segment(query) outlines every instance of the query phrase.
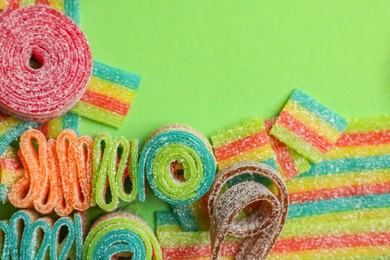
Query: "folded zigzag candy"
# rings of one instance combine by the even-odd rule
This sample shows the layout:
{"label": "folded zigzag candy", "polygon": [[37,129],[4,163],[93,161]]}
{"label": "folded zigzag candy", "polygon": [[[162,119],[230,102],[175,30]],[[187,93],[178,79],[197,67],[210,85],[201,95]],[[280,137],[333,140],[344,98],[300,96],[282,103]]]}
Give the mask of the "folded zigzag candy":
{"label": "folded zigzag candy", "polygon": [[21,210],[13,214],[10,221],[4,220],[0,222],[0,234],[3,239],[0,240],[0,255],[2,259],[43,259],[47,257],[51,259],[82,259],[83,238],[85,235],[85,216],[79,212],[72,217],[63,217],[55,221],[48,217],[38,218],[36,214],[30,211]]}
{"label": "folded zigzag candy", "polygon": [[[33,207],[39,212],[43,214],[48,214],[54,210],[58,215],[63,216],[69,215],[75,209],[81,211],[88,209],[91,205],[92,179],[92,151],[93,139],[87,136],[83,136],[78,139],[75,132],[71,130],[66,130],[61,133],[57,140],[51,139],[47,141],[44,135],[37,130],[30,130],[21,135],[19,156],[24,167],[25,171],[24,176],[15,183],[11,188],[9,196],[9,201],[15,206],[19,208],[29,208]],[[38,147],[33,146],[35,141]]]}

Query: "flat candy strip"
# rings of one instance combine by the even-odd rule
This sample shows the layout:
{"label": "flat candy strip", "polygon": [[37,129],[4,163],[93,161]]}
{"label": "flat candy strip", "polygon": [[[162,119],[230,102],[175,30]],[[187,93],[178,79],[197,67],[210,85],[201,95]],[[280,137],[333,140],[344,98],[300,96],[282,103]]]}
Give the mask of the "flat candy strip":
{"label": "flat candy strip", "polygon": [[[288,203],[287,189],[277,172],[270,167],[259,163],[248,162],[246,163],[238,163],[223,170],[219,173],[210,190],[209,201],[209,213],[211,217],[211,238],[212,254],[211,259],[218,259],[221,253],[223,242],[228,233],[235,236],[246,237],[236,257],[238,259],[265,259],[275,242],[280,233],[287,215]],[[231,179],[237,176],[247,174],[257,174],[270,179],[277,189],[277,195],[274,194],[263,185],[253,181],[247,181],[239,183],[229,188],[226,192],[221,195],[222,187]],[[255,211],[252,215],[241,220],[234,220],[242,210],[253,203],[257,203],[259,210]]]}
{"label": "flat candy strip", "polygon": [[22,165],[20,161],[14,148],[10,146],[8,146],[5,151],[0,157],[0,203],[4,204],[8,201],[8,197],[9,191],[11,186],[19,180],[24,174],[24,170]]}
{"label": "flat candy strip", "polygon": [[270,133],[282,142],[295,150],[299,153],[315,163],[319,163],[328,151],[333,148],[338,139],[344,131],[347,126],[347,121],[322,105],[304,93],[299,90],[295,90],[290,97],[282,111],[279,115]]}
{"label": "flat candy strip", "polygon": [[[93,169],[94,174],[92,195],[93,199],[93,205],[97,205],[105,211],[112,211],[116,209],[119,203],[120,199],[127,202],[132,202],[136,199],[138,192],[138,175],[137,171],[138,153],[138,141],[137,139],[129,141],[124,137],[117,137],[114,139],[107,133],[100,133],[96,135],[94,142],[93,155],[94,164]],[[127,192],[125,187],[126,179],[129,179],[131,183],[131,191]],[[111,200],[109,203],[106,198],[108,189],[109,188],[111,192]]]}
{"label": "flat candy strip", "polygon": [[[149,138],[145,144],[140,157],[138,173],[142,176],[144,173],[148,180],[150,187],[159,198],[171,204],[188,204],[197,200],[207,192],[214,178],[216,166],[215,160],[208,140],[202,134],[191,128],[180,125],[172,125],[161,128],[153,133]],[[140,200],[145,201],[143,177],[140,177]],[[182,174],[172,171],[171,166],[176,163],[182,166]]]}
{"label": "flat candy strip", "polygon": [[72,110],[73,113],[78,114],[82,116],[116,128],[119,128],[123,123],[132,103],[139,85],[140,80],[140,76],[127,72],[118,69],[95,61],[93,67],[92,76],[88,84],[86,93],[81,100]]}
{"label": "flat candy strip", "polygon": [[[163,259],[210,259],[211,253],[211,249],[210,234],[209,230],[205,231],[191,232],[183,232],[181,225],[173,212],[169,211],[162,212],[157,212],[156,217],[157,237],[160,243],[162,251]],[[242,239],[229,236],[226,239],[222,249],[221,259],[234,259],[242,244]]]}
{"label": "flat candy strip", "polygon": [[98,219],[91,228],[85,240],[83,255],[83,259],[110,259],[117,256],[119,257],[130,253],[133,259],[162,259],[161,250],[160,246],[153,232],[142,219],[128,213],[111,213]]}
{"label": "flat candy strip", "polygon": [[[43,259],[49,256],[52,259],[69,259],[70,256],[73,259],[82,260],[83,237],[85,234],[85,216],[80,213],[75,214],[74,218],[66,217],[61,218],[54,222],[50,217],[37,218],[36,214],[30,211],[22,210],[13,214],[10,221],[4,220],[0,222],[0,231],[4,237],[3,243],[0,243],[0,254],[3,259],[9,259],[10,256],[13,259]],[[67,234],[60,244],[60,232],[61,227],[66,227]]]}
{"label": "flat candy strip", "polygon": [[336,147],[329,151],[326,160],[318,164],[314,164],[310,170],[286,182],[289,193],[291,203],[287,220],[282,233],[271,254],[271,259],[287,259],[303,257],[323,259],[319,252],[325,252],[330,257],[335,256],[348,258],[371,258],[375,256],[389,255],[390,248],[388,212],[390,208],[390,181],[389,176],[390,162],[389,143],[387,138],[390,121],[388,116],[379,116],[366,118],[351,119],[346,130],[336,143]]}
{"label": "flat candy strip", "polygon": [[220,170],[238,162],[247,161],[252,161],[265,163],[276,169],[275,155],[269,142],[263,120],[260,118],[256,118],[233,126],[219,130],[219,131],[210,137],[213,145],[214,153]]}
{"label": "flat candy strip", "polygon": [[11,144],[11,142],[15,140],[21,136],[23,132],[36,127],[38,126],[38,123],[32,122],[24,122],[6,115],[2,114],[0,114],[0,155],[4,153],[5,149]]}
{"label": "flat candy strip", "polygon": [[79,0],[0,0],[0,11],[5,9],[7,8],[16,9],[25,6],[29,5],[38,4],[50,6],[50,7],[55,9],[60,12],[64,12],[67,15],[74,21],[78,24],[80,24],[80,5]]}
{"label": "flat candy strip", "polygon": [[279,172],[284,180],[287,180],[309,170],[310,168],[310,164],[308,160],[286,145],[280,141],[270,134],[272,128],[276,121],[276,119],[270,119],[265,121],[265,125],[267,133],[271,146],[274,151]]}
{"label": "flat candy strip", "polygon": [[[86,90],[86,85],[92,72],[92,58],[87,39],[75,23],[67,16],[53,9],[43,5],[33,5],[13,10],[8,9],[1,14],[0,21],[0,47],[6,55],[1,55],[0,60],[3,65],[0,69],[0,90],[3,94],[0,98],[0,108],[6,113],[20,119],[41,122],[63,115],[73,107],[81,98]],[[35,69],[29,65],[30,59],[35,59],[40,67]]]}
{"label": "flat candy strip", "polygon": [[50,120],[41,124],[38,128],[47,138],[57,138],[63,130],[67,129],[71,129],[73,130],[78,134],[79,134],[80,122],[80,116],[77,115],[69,112],[64,115],[60,117]]}

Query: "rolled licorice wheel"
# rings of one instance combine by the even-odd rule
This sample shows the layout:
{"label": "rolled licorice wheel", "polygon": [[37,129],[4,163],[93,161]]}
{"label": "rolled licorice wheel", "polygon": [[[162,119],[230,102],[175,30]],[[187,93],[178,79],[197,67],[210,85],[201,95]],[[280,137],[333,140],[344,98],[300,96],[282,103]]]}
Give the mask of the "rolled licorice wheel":
{"label": "rolled licorice wheel", "polygon": [[[0,109],[5,113],[24,120],[42,122],[63,115],[73,107],[81,98],[86,90],[86,86],[90,77],[92,68],[92,57],[88,42],[81,30],[69,17],[49,7],[42,5],[33,5],[14,10],[8,9],[1,13],[0,20],[0,47],[2,51],[0,57],[0,93]],[[37,64],[31,65],[34,60]]]}
{"label": "rolled licorice wheel", "polygon": [[[181,125],[171,125],[159,129],[151,135],[144,146],[139,163],[139,174],[145,174],[148,180],[150,187],[159,198],[171,204],[187,204],[196,201],[206,193],[211,185],[215,175],[216,165],[211,146],[207,138],[195,130],[189,127]],[[143,178],[140,178],[140,200],[145,201]],[[172,168],[176,168],[175,164],[181,165],[183,174],[181,175],[172,171]]]}
{"label": "rolled licorice wheel", "polygon": [[[279,174],[272,168],[264,164],[251,162],[244,162],[235,164],[223,170],[219,173],[210,190],[208,205],[211,218],[211,235],[212,259],[218,259],[220,256],[224,240],[227,234],[246,238],[236,257],[238,259],[264,259],[275,243],[284,224],[287,215],[288,205],[288,197],[287,190]],[[235,177],[248,173],[251,174],[256,174],[270,179],[277,189],[276,195],[274,194],[264,186],[254,181],[247,181],[234,185],[227,189],[225,193],[221,194],[222,189],[229,180]],[[259,208],[254,211],[252,215],[240,220],[235,220],[239,213],[248,206],[255,204]]]}
{"label": "rolled licorice wheel", "polygon": [[91,227],[84,244],[83,259],[110,259],[115,256],[131,255],[133,259],[162,259],[161,249],[157,240],[153,232],[142,219],[128,213],[111,213],[102,217]]}
{"label": "rolled licorice wheel", "polygon": [[[138,140],[128,140],[124,137],[117,137],[114,139],[107,133],[100,133],[96,135],[93,146],[93,173],[94,171],[92,194],[92,201],[93,205],[97,204],[101,208],[106,211],[112,211],[116,209],[119,203],[119,199],[128,202],[134,201],[138,192],[138,178],[137,173],[138,151]],[[126,178],[129,178],[131,182],[131,191],[127,193],[125,185]],[[110,189],[111,193],[110,201],[108,203],[107,196],[108,187]]]}

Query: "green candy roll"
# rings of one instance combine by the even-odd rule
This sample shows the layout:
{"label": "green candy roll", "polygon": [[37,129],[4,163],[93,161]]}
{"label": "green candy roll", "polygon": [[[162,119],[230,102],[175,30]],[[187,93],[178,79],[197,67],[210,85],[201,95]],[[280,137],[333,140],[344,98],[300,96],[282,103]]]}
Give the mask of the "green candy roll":
{"label": "green candy roll", "polygon": [[[171,204],[186,204],[194,202],[204,195],[210,187],[214,179],[216,167],[216,163],[212,151],[211,145],[205,136],[193,129],[182,125],[170,125],[162,128],[153,133],[149,138],[144,147],[140,157],[138,173],[145,174],[148,180],[150,187],[159,198]],[[182,165],[183,171],[181,179],[173,173],[171,168],[173,163],[178,163]],[[140,201],[145,201],[144,178],[140,176],[139,183],[139,195]]]}
{"label": "green candy roll", "polygon": [[161,250],[160,246],[153,232],[142,219],[128,213],[110,213],[100,218],[91,228],[85,240],[83,255],[83,259],[89,260],[90,259],[110,259],[114,256],[121,256],[131,254],[132,259],[162,259]]}
{"label": "green candy roll", "polygon": [[[114,139],[107,133],[98,133],[95,138],[93,151],[94,153],[93,169],[94,173],[93,179],[92,196],[93,205],[97,205],[102,209],[106,211],[112,211],[117,208],[120,199],[127,202],[131,202],[135,200],[138,192],[137,188],[138,184],[137,168],[138,154],[138,141],[137,139],[129,141],[124,137],[117,137]],[[125,179],[130,177],[131,183],[131,190],[128,194],[125,187]],[[111,193],[111,201],[107,202],[107,179]],[[129,171],[128,176],[126,176],[126,171]]]}

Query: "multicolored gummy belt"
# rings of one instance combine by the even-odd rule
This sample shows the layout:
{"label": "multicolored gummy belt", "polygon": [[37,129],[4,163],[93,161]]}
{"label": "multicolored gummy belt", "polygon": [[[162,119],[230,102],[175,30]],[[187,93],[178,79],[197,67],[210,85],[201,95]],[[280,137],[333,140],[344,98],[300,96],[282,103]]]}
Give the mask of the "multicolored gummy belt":
{"label": "multicolored gummy belt", "polygon": [[326,153],[333,148],[339,138],[344,131],[347,125],[347,121],[319,103],[306,94],[298,90],[294,90],[282,111],[279,115],[270,133],[282,142],[292,148],[305,157],[314,162],[318,163],[323,160]]}
{"label": "multicolored gummy belt", "polygon": [[[171,125],[159,129],[152,134],[146,142],[142,151],[139,162],[139,174],[145,174],[148,180],[150,187],[159,198],[171,204],[187,204],[196,201],[206,193],[211,185],[215,175],[216,165],[211,146],[206,138],[202,134],[191,128],[181,125]],[[144,180],[140,179],[140,193],[139,197],[141,201],[145,201],[144,184]]]}
{"label": "multicolored gummy belt", "polygon": [[[208,208],[211,219],[211,246],[212,252],[211,259],[219,259],[223,248],[223,244],[227,234],[246,238],[236,256],[236,259],[265,259],[271,249],[276,241],[280,233],[287,216],[288,204],[288,197],[287,190],[281,178],[274,169],[264,164],[251,162],[235,164],[219,172],[219,173],[210,189]],[[253,181],[245,181],[234,185],[221,194],[223,186],[231,179],[237,176],[250,173],[251,174],[257,174],[270,179],[276,189],[276,195],[260,183]],[[255,204],[257,207],[250,216],[240,220],[236,219],[240,212],[248,206]]]}
{"label": "multicolored gummy belt", "polygon": [[47,138],[57,138],[63,130],[67,129],[71,129],[75,131],[77,135],[78,133],[79,135],[80,121],[80,116],[77,115],[69,112],[64,115],[60,117],[50,120],[41,124],[37,129],[43,133],[46,137]]}
{"label": "multicolored gummy belt", "polygon": [[48,217],[38,218],[36,214],[31,211],[22,210],[13,214],[9,222],[4,220],[0,222],[0,232],[2,239],[0,242],[0,254],[2,259],[43,259],[50,256],[50,259],[69,259],[70,257],[74,259],[82,259],[83,236],[85,235],[85,216],[81,213],[75,214],[73,218],[68,217],[64,217],[54,221]]}
{"label": "multicolored gummy belt", "polygon": [[[123,137],[117,137],[114,139],[107,133],[100,133],[95,136],[93,151],[93,157],[94,161],[93,172],[94,172],[92,193],[93,205],[97,205],[102,209],[106,211],[112,211],[117,208],[120,199],[126,202],[132,202],[136,199],[138,192],[138,185],[139,179],[144,178],[143,176],[138,176],[138,138],[130,141]],[[111,195],[109,203],[107,199],[106,200],[107,195]],[[130,188],[125,186],[130,186],[131,191],[126,191]],[[109,189],[111,194],[107,194]]]}
{"label": "multicolored gummy belt", "polygon": [[219,130],[217,133],[211,136],[215,156],[218,163],[218,169],[220,170],[229,166],[237,162],[248,161],[253,161],[265,163],[276,169],[275,155],[268,139],[267,134],[263,120],[260,118],[256,118],[233,126]]}
{"label": "multicolored gummy belt", "polygon": [[79,7],[80,5],[79,0],[0,0],[0,11],[10,8],[14,10],[21,7],[36,4],[40,4],[50,6],[50,7],[55,9],[60,12],[62,12],[69,16],[70,18],[78,24],[80,24],[80,14]]}
{"label": "multicolored gummy belt", "polygon": [[3,154],[5,150],[11,143],[22,135],[22,133],[30,129],[34,128],[38,126],[38,123],[32,122],[24,122],[17,119],[15,119],[7,115],[1,114],[0,115],[0,126],[1,124],[0,133],[0,155]]}
{"label": "multicolored gummy belt", "polygon": [[84,244],[83,259],[111,259],[114,257],[130,257],[133,259],[153,259],[157,260],[162,259],[161,248],[153,232],[143,220],[129,213],[110,213],[98,219],[90,229]]}
{"label": "multicolored gummy belt", "polygon": [[286,182],[289,193],[291,203],[287,220],[279,240],[270,255],[270,259],[314,258],[323,260],[324,254],[329,257],[352,258],[363,258],[384,257],[390,255],[390,229],[388,216],[390,208],[390,144],[389,140],[390,117],[386,116],[355,119],[350,120],[348,127],[337,143],[337,147],[328,152],[327,160],[315,165],[308,171]]}
{"label": "multicolored gummy belt", "polygon": [[[171,260],[182,259],[206,259],[210,259],[211,253],[211,247],[210,234],[209,230],[205,231],[189,232],[183,232],[181,225],[175,215],[172,211],[162,211],[156,213],[156,229],[157,237],[160,243],[162,252],[163,259]],[[243,239],[241,238],[233,237],[228,235],[223,244],[220,259],[234,259],[240,249]]]}
{"label": "multicolored gummy belt", "polygon": [[87,91],[80,101],[72,110],[73,113],[78,114],[82,116],[110,126],[118,128],[123,124],[137,91],[140,81],[140,76],[138,75],[123,71],[113,67],[94,61],[93,66],[92,76],[87,86]]}
{"label": "multicolored gummy belt", "polygon": [[274,151],[279,172],[284,180],[287,180],[309,170],[310,168],[310,164],[308,160],[292,149],[280,141],[270,134],[272,128],[276,121],[276,119],[269,119],[264,122],[270,144]]}
{"label": "multicolored gummy belt", "polygon": [[[53,210],[60,216],[64,216],[68,215],[75,209],[81,211],[88,209],[91,205],[92,181],[92,154],[93,139],[87,136],[77,138],[77,134],[71,130],[66,130],[61,133],[57,140],[51,139],[47,141],[44,135],[37,130],[32,129],[26,132],[21,136],[19,156],[24,167],[25,171],[25,175],[12,186],[9,195],[9,200],[16,208],[29,208],[33,207],[39,212],[43,214],[51,213]],[[36,142],[38,148],[35,147],[34,142]]]}
{"label": "multicolored gummy belt", "polygon": [[13,184],[17,182],[24,174],[24,169],[17,155],[16,151],[12,146],[8,146],[4,152],[0,157],[0,204],[4,204],[8,201],[8,197],[9,191]]}
{"label": "multicolored gummy belt", "polygon": [[42,5],[33,5],[13,10],[7,9],[0,14],[0,47],[4,55],[0,55],[0,61],[3,65],[0,69],[0,109],[5,113],[24,120],[42,122],[63,115],[68,111],[79,101],[86,91],[86,86],[92,71],[92,58],[88,42],[81,30],[69,17],[49,7]]}

